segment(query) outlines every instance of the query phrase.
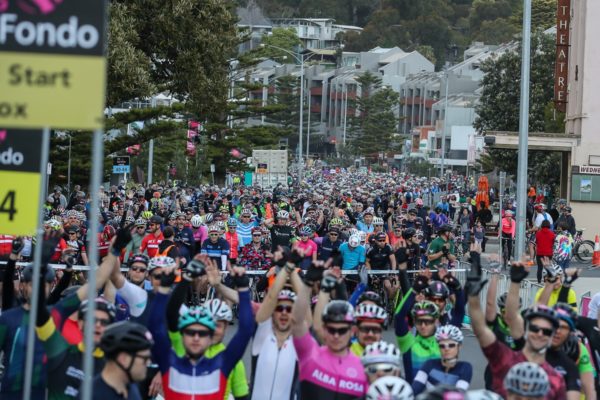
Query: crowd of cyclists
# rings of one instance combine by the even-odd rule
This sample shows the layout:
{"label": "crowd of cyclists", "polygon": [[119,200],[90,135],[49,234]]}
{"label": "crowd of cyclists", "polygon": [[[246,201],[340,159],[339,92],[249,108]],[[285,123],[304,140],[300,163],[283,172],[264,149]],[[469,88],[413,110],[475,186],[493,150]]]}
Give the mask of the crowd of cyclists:
{"label": "crowd of cyclists", "polygon": [[[88,291],[95,292],[94,357],[93,399],[399,399],[596,399],[600,361],[600,327],[597,314],[580,315],[573,285],[579,274],[560,254],[570,250],[561,237],[575,234],[575,223],[565,202],[557,202],[559,215],[551,217],[536,203],[528,220],[537,242],[537,280],[543,283],[534,304],[522,304],[518,292],[533,263],[516,259],[504,268],[492,256],[484,256],[488,230],[495,224],[491,211],[484,202],[476,203],[474,182],[459,175],[428,179],[411,175],[346,171],[326,172],[314,167],[301,184],[289,189],[279,186],[271,190],[254,187],[116,186],[100,189],[100,232],[88,232],[89,198],[78,186],[68,198],[57,187],[46,203],[43,242],[37,244],[34,238],[0,235],[1,280],[0,349],[2,353],[1,399],[22,399],[28,324],[36,324],[32,399],[79,399],[83,380],[84,320],[89,308]],[[466,320],[489,364],[483,372],[460,356],[466,344]],[[514,237],[515,224],[510,204],[505,204],[497,221],[501,236]],[[36,321],[29,320],[34,279],[41,280]],[[33,276],[32,260],[34,246],[42,246],[42,276]],[[507,292],[499,294],[499,275],[505,273],[511,280]],[[98,236],[98,255],[87,252],[89,235]],[[456,273],[461,261],[469,261],[465,280]],[[473,376],[484,376],[485,388],[472,388]],[[87,276],[96,274],[95,287],[89,287]],[[388,330],[397,336],[394,342],[384,340]],[[96,259],[96,271],[85,267]],[[243,362],[248,351],[250,363]]]}

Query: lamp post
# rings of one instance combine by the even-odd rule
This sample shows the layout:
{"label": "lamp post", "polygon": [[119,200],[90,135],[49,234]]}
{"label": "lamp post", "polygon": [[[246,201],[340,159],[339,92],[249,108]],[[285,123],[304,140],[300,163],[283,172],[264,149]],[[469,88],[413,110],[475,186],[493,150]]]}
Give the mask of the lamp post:
{"label": "lamp post", "polygon": [[[298,134],[299,138],[298,149],[298,181],[301,182],[303,177],[303,126],[304,120],[303,116],[304,108],[304,63],[317,53],[315,53],[305,58],[302,53],[295,54],[294,52],[278,46],[261,43],[260,47],[270,47],[276,49],[292,56],[300,65],[300,86],[299,127]],[[338,48],[338,46],[320,49],[323,50]],[[342,44],[339,48],[343,48]],[[307,158],[308,156],[308,148],[307,150]],[[310,104],[309,109],[310,111]]]}
{"label": "lamp post", "polygon": [[444,124],[442,132],[442,152],[441,157],[440,174],[440,178],[443,178],[444,174],[445,155],[446,145],[446,131],[447,127],[448,105],[448,70],[446,70],[445,75],[446,80],[445,87],[445,97]]}

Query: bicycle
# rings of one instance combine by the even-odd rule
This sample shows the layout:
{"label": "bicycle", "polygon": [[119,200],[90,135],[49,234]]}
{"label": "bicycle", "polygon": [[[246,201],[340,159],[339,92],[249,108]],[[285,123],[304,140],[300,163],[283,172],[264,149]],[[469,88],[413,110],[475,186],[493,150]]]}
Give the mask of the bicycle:
{"label": "bicycle", "polygon": [[512,248],[514,248],[514,238],[501,237],[502,243],[502,251],[503,269],[507,269],[509,261],[510,261],[511,255],[509,251],[509,245],[508,247],[509,239],[512,243]]}
{"label": "bicycle", "polygon": [[586,229],[582,229],[576,230],[576,234],[574,237],[574,245],[573,249],[572,256],[576,257],[580,262],[585,263],[591,263],[595,245],[593,241],[583,239],[583,231]]}

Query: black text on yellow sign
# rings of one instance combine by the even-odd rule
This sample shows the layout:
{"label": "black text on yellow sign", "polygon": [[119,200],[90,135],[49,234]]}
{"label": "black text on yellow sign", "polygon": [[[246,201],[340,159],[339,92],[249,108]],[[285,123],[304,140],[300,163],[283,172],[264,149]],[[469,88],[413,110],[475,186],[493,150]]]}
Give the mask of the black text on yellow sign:
{"label": "black text on yellow sign", "polygon": [[42,135],[41,131],[6,129],[0,128],[0,233],[18,235],[34,235],[38,221],[39,209],[39,198],[41,187],[40,162]]}
{"label": "black text on yellow sign", "polygon": [[3,52],[0,57],[0,126],[19,128],[41,128],[50,126],[56,128],[89,130],[102,128],[105,91],[105,58],[96,56],[60,55]]}

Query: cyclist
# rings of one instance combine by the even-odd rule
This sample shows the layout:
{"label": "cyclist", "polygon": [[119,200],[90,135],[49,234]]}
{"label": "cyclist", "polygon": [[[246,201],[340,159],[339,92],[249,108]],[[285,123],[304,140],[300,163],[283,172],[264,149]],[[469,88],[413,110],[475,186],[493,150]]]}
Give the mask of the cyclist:
{"label": "cyclist", "polygon": [[181,264],[184,265],[191,260],[195,252],[194,245],[195,241],[194,234],[191,228],[187,226],[188,222],[186,218],[186,214],[182,212],[178,212],[176,215],[176,223],[174,227],[174,241],[177,247]]}
{"label": "cyclist", "polygon": [[326,261],[331,257],[333,250],[338,250],[340,246],[343,242],[340,238],[340,232],[338,228],[332,228],[330,222],[330,227],[328,232],[326,236],[313,239],[318,246],[317,259],[322,261]]}
{"label": "cyclist", "polygon": [[557,224],[556,232],[556,236],[554,241],[553,252],[553,261],[557,263],[564,272],[569,266],[573,251],[574,242],[573,238],[568,229],[566,222],[561,222]]}
{"label": "cyclist", "polygon": [[380,340],[366,346],[361,356],[361,362],[363,366],[369,382],[371,384],[376,380],[385,376],[393,376],[400,377],[401,373],[400,350],[394,345]]}
{"label": "cyclist", "polygon": [[357,229],[368,234],[374,231],[374,214],[373,209],[369,207],[364,211],[362,215],[362,219],[355,223]]}
{"label": "cyclist", "polygon": [[192,217],[190,221],[191,223],[194,240],[194,252],[198,253],[201,248],[203,241],[208,238],[208,231],[206,226],[204,223],[204,218],[197,214]]}
{"label": "cyclist", "polygon": [[501,234],[503,253],[503,257],[505,257],[505,262],[508,262],[512,258],[513,241],[515,237],[516,227],[516,221],[512,218],[514,213],[510,210],[505,210],[504,215],[502,219],[500,224],[501,228]]}
{"label": "cyclist", "polygon": [[229,260],[230,250],[230,244],[220,235],[218,226],[214,224],[209,227],[209,238],[205,240],[202,245],[201,254],[209,256],[217,265],[221,271],[231,270],[231,264]]}
{"label": "cyclist", "polygon": [[453,227],[448,224],[442,224],[437,230],[437,237],[429,244],[428,253],[428,267],[431,269],[445,269],[442,266],[442,260],[445,259],[449,262],[453,262],[456,261],[454,242],[450,238]]}
{"label": "cyclist", "polygon": [[240,238],[242,242],[242,246],[246,245],[251,242],[252,238],[251,236],[253,232],[254,228],[258,227],[258,220],[252,218],[252,210],[248,209],[242,209],[240,213],[239,220],[237,227],[237,231]]}
{"label": "cyclist", "polygon": [[268,270],[271,266],[271,259],[267,255],[270,250],[270,246],[262,242],[262,233],[260,227],[254,227],[252,230],[252,240],[241,249],[239,262],[239,266],[246,268],[248,270]]}
{"label": "cyclist", "polygon": [[[349,350],[349,345],[354,318],[354,312],[352,307],[348,302],[340,300],[334,300],[325,307],[322,314],[322,319],[324,326],[324,346],[319,346],[315,338],[310,334],[308,325],[305,319],[309,306],[311,289],[322,274],[322,269],[311,266],[307,271],[293,310],[292,329],[294,344],[298,357],[300,388],[301,397],[308,399],[334,398],[339,399],[354,399],[365,395],[367,390],[367,379],[362,370],[361,360]],[[343,365],[344,369],[337,366]]]}
{"label": "cyclist", "polygon": [[101,372],[94,378],[92,399],[97,400],[113,400],[128,399],[132,400],[143,399],[136,383],[144,380],[151,361],[151,355],[150,350],[153,344],[152,336],[145,326],[133,322],[123,321],[108,326],[101,337],[99,348],[103,351],[106,362]]}
{"label": "cyclist", "polygon": [[397,246],[394,253],[397,265],[407,263],[405,269],[411,270],[415,270],[419,269],[420,265],[421,248],[420,247],[421,238],[418,234],[417,230],[413,228],[407,228],[402,231],[402,240],[397,241]]}
{"label": "cyclist", "polygon": [[[181,335],[181,341],[187,355],[180,357],[172,349],[165,324],[168,297],[174,278],[173,267],[162,272],[161,285],[153,303],[150,315],[149,326],[155,340],[152,355],[158,364],[162,376],[165,398],[192,399],[201,394],[203,399],[223,400],[225,393],[227,379],[236,364],[242,357],[254,329],[248,287],[249,281],[241,268],[232,268],[232,281],[238,289],[239,301],[239,318],[240,324],[238,330],[224,351],[211,358],[204,357],[216,330],[216,323],[206,308],[202,306],[193,306],[183,311],[178,320],[177,328]],[[188,264],[189,275],[184,273],[182,282],[198,277],[200,268],[192,262]],[[207,256],[201,259],[204,264],[213,263]]]}
{"label": "cyclist", "polygon": [[135,222],[134,228],[132,232],[132,239],[126,248],[123,260],[124,263],[127,263],[132,255],[137,253],[142,243],[142,241],[146,234],[146,222],[143,218],[138,218]]}
{"label": "cyclist", "polygon": [[313,234],[313,230],[307,226],[303,226],[299,231],[300,240],[294,243],[293,248],[300,250],[304,257],[300,264],[300,269],[307,269],[312,262],[317,260],[317,244],[312,240]]}
{"label": "cyclist", "polygon": [[236,264],[238,259],[241,248],[243,244],[241,238],[237,232],[237,220],[234,218],[229,218],[227,226],[227,231],[224,236],[225,240],[229,243],[230,249],[229,260],[231,264]]}
{"label": "cyclist", "polygon": [[520,362],[511,367],[508,371],[504,379],[503,386],[507,394],[506,400],[520,400],[525,399],[540,400],[546,399],[550,392],[550,384],[548,375],[544,369],[537,364],[532,362]]}
{"label": "cyclist", "polygon": [[571,213],[572,213],[572,208],[569,206],[565,206],[562,210],[561,214],[558,218],[556,222],[557,226],[562,223],[563,223],[569,233],[573,236],[575,236],[577,231],[576,227],[576,223],[574,218]]}
{"label": "cyclist", "polygon": [[395,318],[395,332],[399,348],[402,354],[405,376],[409,381],[413,380],[417,372],[427,360],[440,358],[440,351],[435,336],[436,327],[440,314],[437,305],[429,301],[423,301],[417,302],[413,305],[410,313],[415,324],[416,333],[412,333],[409,329],[406,319],[409,308],[407,302],[403,301],[397,307]]}
{"label": "cyclist", "polygon": [[431,359],[425,362],[415,376],[412,386],[414,393],[418,394],[425,390],[441,384],[451,385],[465,391],[469,388],[472,376],[472,367],[470,363],[457,360],[464,337],[460,329],[452,325],[439,326],[435,334],[435,338],[440,349],[441,359]]}
{"label": "cyclist", "polygon": [[266,220],[265,223],[270,228],[271,238],[271,251],[277,251],[278,246],[287,247],[291,247],[291,244],[294,237],[294,228],[288,225],[289,217],[289,212],[284,210],[277,211],[277,222],[273,225],[271,220]]}
{"label": "cyclist", "polygon": [[414,397],[410,384],[400,377],[387,376],[378,379],[374,382],[370,386],[366,396],[366,400],[379,400],[383,399],[398,400],[412,400]]}
{"label": "cyclist", "polygon": [[146,253],[150,259],[157,255],[159,245],[164,239],[161,229],[161,225],[163,220],[159,215],[155,215],[150,218],[148,225],[148,229],[147,234],[143,239],[139,249],[139,253]]}
{"label": "cyclist", "polygon": [[377,305],[363,303],[358,306],[355,311],[356,327],[356,340],[351,344],[350,349],[352,353],[358,356],[361,356],[366,346],[375,342],[382,340],[383,329],[383,325],[387,320],[388,313],[381,307]]}
{"label": "cyclist", "polygon": [[343,259],[342,270],[348,270],[357,269],[366,262],[366,254],[364,246],[360,245],[360,239],[358,235],[352,235],[347,242],[342,243],[339,248],[341,254]]}
{"label": "cyclist", "polygon": [[577,270],[570,268],[564,272],[557,264],[549,260],[544,260],[545,266],[543,271],[544,287],[537,290],[535,297],[535,301],[547,305],[551,307],[560,302],[568,303],[577,312],[577,297],[575,292],[571,287],[571,285],[578,275]]}
{"label": "cyclist", "polygon": [[[386,243],[387,238],[384,232],[373,233],[375,239],[375,243],[369,250],[366,255],[366,260],[365,264],[368,270],[382,271],[385,270],[391,270],[393,274],[396,270],[396,260],[391,246]],[[381,275],[374,278],[383,282],[384,289],[387,291],[389,299],[393,299],[398,288],[397,280],[393,279],[393,280],[387,275]]]}

